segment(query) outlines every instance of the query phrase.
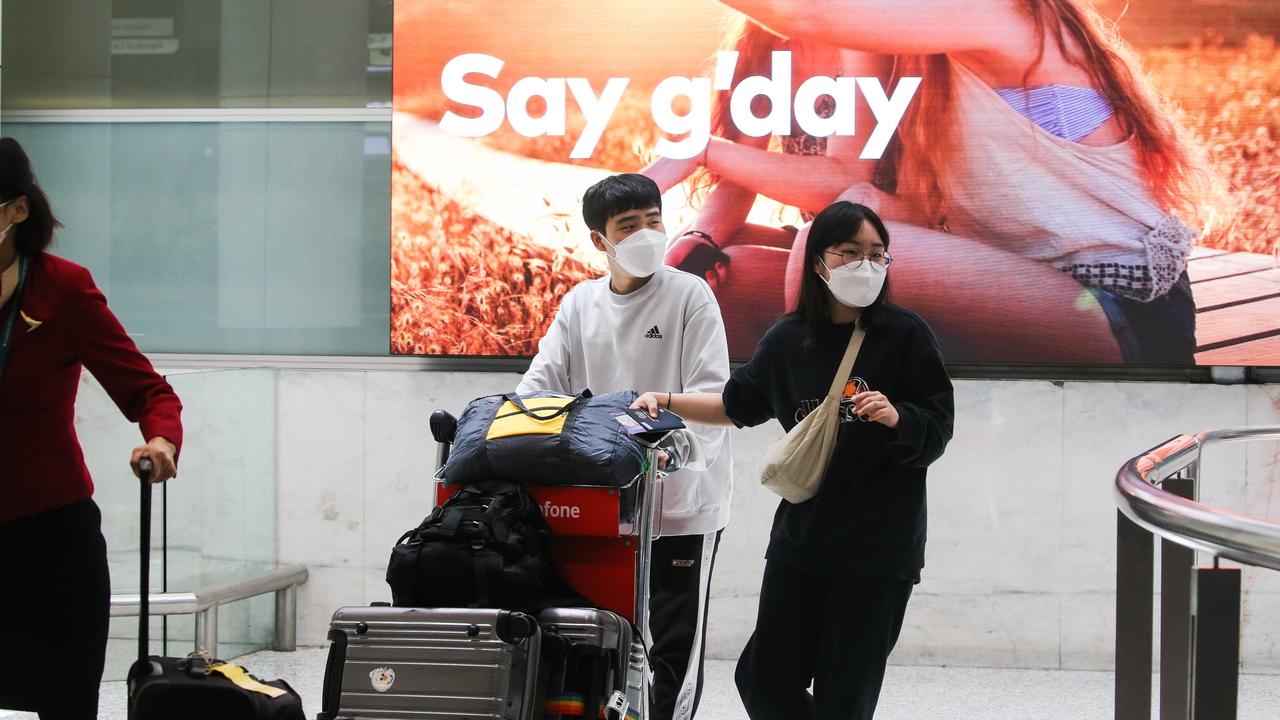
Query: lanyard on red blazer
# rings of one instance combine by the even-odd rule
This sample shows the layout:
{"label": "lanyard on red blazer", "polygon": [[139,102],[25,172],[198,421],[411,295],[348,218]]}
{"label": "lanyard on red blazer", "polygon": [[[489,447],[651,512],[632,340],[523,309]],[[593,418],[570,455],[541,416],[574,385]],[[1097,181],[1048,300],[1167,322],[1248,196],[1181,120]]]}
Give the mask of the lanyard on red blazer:
{"label": "lanyard on red blazer", "polygon": [[27,257],[19,256],[19,279],[15,290],[11,298],[11,306],[6,315],[0,337],[0,380],[3,377],[9,351],[13,327],[19,312],[21,297],[27,276],[28,262]]}

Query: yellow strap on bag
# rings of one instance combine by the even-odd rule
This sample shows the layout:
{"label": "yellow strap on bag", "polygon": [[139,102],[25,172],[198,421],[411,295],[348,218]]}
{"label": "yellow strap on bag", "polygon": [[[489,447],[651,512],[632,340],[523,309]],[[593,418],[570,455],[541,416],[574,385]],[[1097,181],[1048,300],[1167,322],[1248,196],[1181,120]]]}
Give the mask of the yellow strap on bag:
{"label": "yellow strap on bag", "polygon": [[501,406],[496,414],[485,439],[491,440],[524,435],[556,435],[560,434],[569,415],[569,412],[559,412],[578,398],[571,396],[543,397],[522,399],[523,408],[510,399]]}
{"label": "yellow strap on bag", "polygon": [[219,674],[244,690],[263,694],[275,699],[287,694],[285,690],[264,684],[253,678],[242,667],[229,663],[222,663],[210,666],[209,672]]}

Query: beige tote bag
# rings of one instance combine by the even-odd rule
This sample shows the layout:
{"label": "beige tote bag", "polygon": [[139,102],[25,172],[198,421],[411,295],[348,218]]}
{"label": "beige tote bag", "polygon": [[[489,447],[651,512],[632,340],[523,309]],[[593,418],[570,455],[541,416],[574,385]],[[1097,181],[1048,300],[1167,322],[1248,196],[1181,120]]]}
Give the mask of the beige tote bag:
{"label": "beige tote bag", "polygon": [[812,498],[818,491],[833,452],[840,421],[839,413],[845,387],[865,335],[865,330],[856,326],[828,394],[819,406],[794,426],[788,434],[773,445],[767,457],[761,483],[767,488],[793,504],[802,503]]}

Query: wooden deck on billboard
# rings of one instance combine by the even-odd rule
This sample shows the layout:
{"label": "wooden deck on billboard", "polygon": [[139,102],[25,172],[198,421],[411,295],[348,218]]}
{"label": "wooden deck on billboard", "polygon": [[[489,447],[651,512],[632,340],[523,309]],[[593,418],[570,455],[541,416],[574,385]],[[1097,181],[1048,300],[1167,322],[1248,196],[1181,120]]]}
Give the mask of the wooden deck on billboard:
{"label": "wooden deck on billboard", "polygon": [[1198,247],[1193,250],[1188,267],[1197,308],[1197,363],[1204,365],[1243,365],[1280,366],[1280,257],[1256,253],[1226,251]]}

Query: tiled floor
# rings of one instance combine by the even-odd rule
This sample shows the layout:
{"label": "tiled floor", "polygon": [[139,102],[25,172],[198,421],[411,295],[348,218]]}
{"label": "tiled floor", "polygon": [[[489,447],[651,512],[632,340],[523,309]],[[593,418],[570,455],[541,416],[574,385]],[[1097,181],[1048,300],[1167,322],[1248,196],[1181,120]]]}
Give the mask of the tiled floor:
{"label": "tiled floor", "polygon": [[[889,668],[876,720],[1112,720],[1112,677],[1111,673],[895,666]],[[262,652],[243,657],[238,661],[262,678],[285,677],[302,696],[308,718],[319,712],[323,670],[327,654],[324,649],[308,648],[294,653]],[[732,681],[733,662],[712,660],[706,668],[706,686],[698,720],[742,720],[745,716]],[[1239,720],[1273,720],[1280,715],[1280,676],[1248,675],[1241,677]],[[126,720],[124,683],[115,682],[103,684],[100,716],[101,720]],[[0,719],[13,720],[35,716],[0,710]]]}

